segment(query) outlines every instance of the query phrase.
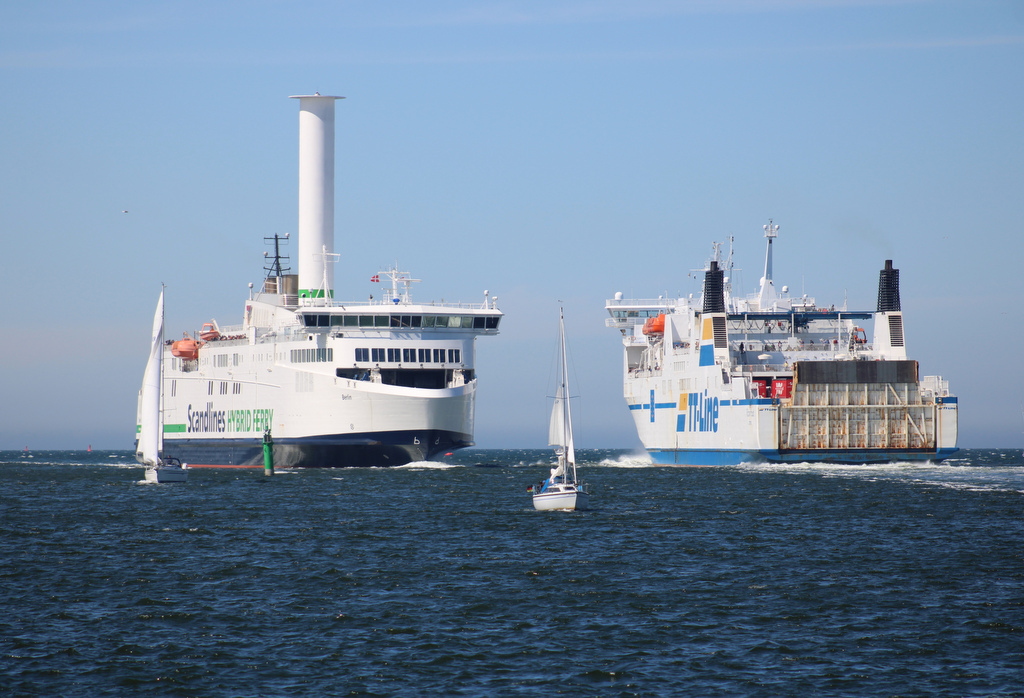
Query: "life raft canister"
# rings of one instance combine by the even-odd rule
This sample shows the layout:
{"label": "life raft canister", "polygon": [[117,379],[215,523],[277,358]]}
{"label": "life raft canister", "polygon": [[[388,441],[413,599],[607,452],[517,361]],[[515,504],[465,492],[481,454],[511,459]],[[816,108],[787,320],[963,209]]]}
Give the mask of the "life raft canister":
{"label": "life raft canister", "polygon": [[645,335],[660,335],[664,334],[665,314],[659,314],[658,316],[649,318],[645,321],[641,332]]}

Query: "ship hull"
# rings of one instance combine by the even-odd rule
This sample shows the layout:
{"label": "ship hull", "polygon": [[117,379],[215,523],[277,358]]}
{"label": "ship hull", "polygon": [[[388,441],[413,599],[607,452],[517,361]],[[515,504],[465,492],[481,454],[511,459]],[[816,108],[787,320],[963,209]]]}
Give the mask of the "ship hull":
{"label": "ship hull", "polygon": [[[324,337],[329,351],[321,354],[336,360],[294,365],[287,360],[300,350],[292,348],[313,343],[302,336],[292,341],[249,344],[242,341],[209,343],[200,350],[210,358],[189,364],[171,360],[165,377],[164,446],[166,453],[194,466],[262,466],[264,434],[272,437],[275,467],[383,467],[430,459],[439,454],[473,445],[475,380],[459,383],[470,371],[469,367],[447,370],[448,386],[423,388],[382,382],[400,375],[383,376],[381,383],[338,376],[340,356],[354,356],[356,347],[370,341],[357,337]],[[449,346],[458,347],[463,359],[472,357],[472,337],[448,338]]]}
{"label": "ship hull", "polygon": [[[470,434],[433,430],[363,434],[347,434],[319,435],[314,437],[273,439],[274,467],[281,468],[295,468],[389,467],[426,460],[449,451],[474,445]],[[217,439],[176,439],[166,442],[165,451],[192,467],[264,467],[263,438]]]}

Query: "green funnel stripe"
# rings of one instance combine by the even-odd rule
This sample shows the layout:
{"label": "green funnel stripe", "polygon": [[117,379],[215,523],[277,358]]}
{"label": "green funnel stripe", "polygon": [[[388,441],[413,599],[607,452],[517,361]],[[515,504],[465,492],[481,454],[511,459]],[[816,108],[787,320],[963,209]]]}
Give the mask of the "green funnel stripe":
{"label": "green funnel stripe", "polygon": [[[182,433],[186,432],[187,428],[187,424],[165,424],[163,428],[163,433]],[[141,425],[136,424],[136,434],[139,434],[141,431]]]}

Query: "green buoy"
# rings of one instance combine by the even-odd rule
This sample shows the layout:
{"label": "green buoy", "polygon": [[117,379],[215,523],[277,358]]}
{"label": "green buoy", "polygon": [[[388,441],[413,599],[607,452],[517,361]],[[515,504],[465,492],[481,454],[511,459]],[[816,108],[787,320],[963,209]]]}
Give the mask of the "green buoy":
{"label": "green buoy", "polygon": [[270,430],[269,429],[264,432],[263,440],[264,472],[266,476],[272,476],[274,472],[273,443]]}

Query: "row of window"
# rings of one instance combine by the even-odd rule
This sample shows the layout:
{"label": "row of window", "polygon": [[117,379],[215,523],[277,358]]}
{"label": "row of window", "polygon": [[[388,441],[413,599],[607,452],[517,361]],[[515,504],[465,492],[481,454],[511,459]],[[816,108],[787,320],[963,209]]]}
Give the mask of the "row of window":
{"label": "row of window", "polygon": [[[229,383],[222,380],[219,384],[219,395],[227,395]],[[237,395],[241,394],[241,383],[234,382],[230,384],[231,386],[231,394]],[[208,395],[214,395],[214,381],[208,381]],[[176,392],[176,381],[172,381],[172,398]]]}
{"label": "row of window", "polygon": [[376,328],[452,328],[497,329],[500,316],[471,316],[451,315],[431,316],[409,315],[339,315],[307,313],[300,315],[302,324],[307,327],[343,327]]}
{"label": "row of window", "polygon": [[292,363],[321,362],[333,362],[333,348],[309,348],[307,349],[294,349],[290,351],[290,358]]}
{"label": "row of window", "polygon": [[[461,364],[461,349],[423,348],[355,348],[355,362],[392,363],[416,363]],[[290,363],[334,362],[333,348],[307,348],[290,350]],[[216,367],[228,367],[228,355],[215,355],[212,359]],[[180,365],[172,368],[184,370],[186,365],[183,361],[175,359]],[[240,364],[236,353],[233,364]]]}
{"label": "row of window", "polygon": [[355,362],[392,363],[450,363],[457,364],[461,363],[461,349],[393,348],[355,348]]}
{"label": "row of window", "polygon": [[615,310],[611,312],[612,317],[617,318],[642,318],[655,317],[666,312],[665,309],[642,309],[640,310]]}
{"label": "row of window", "polygon": [[230,355],[226,354],[217,354],[213,355],[214,367],[226,367],[230,365],[236,366],[240,365],[241,361],[240,354],[236,353]]}

